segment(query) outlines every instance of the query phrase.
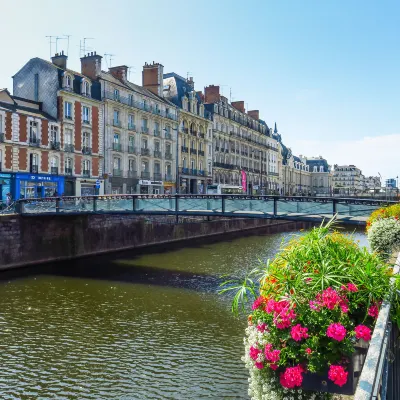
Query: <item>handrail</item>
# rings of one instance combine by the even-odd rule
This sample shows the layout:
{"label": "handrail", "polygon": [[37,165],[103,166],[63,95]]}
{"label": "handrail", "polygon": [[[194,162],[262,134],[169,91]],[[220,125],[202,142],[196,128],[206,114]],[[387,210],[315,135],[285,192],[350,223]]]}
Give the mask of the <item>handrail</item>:
{"label": "handrail", "polygon": [[[378,398],[378,394],[381,390],[386,393],[387,387],[387,378],[388,360],[387,353],[389,349],[389,339],[391,331],[390,313],[391,305],[390,300],[386,300],[382,304],[375,326],[370,343],[368,351],[354,397],[354,400],[370,400]],[[393,271],[394,274],[398,274],[400,267],[400,254],[399,252]],[[395,278],[391,278],[391,283],[393,286]],[[386,400],[386,395],[381,397]]]}

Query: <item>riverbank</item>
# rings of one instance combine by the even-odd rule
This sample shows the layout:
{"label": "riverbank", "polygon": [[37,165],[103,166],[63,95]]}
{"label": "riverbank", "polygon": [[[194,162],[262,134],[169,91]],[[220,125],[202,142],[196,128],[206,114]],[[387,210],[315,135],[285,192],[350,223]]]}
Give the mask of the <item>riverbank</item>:
{"label": "riverbank", "polygon": [[65,216],[61,215],[26,217],[18,215],[5,216],[0,219],[0,234],[2,238],[0,245],[0,269],[7,269],[109,253],[151,246],[158,246],[208,237],[223,238],[232,233],[252,231],[259,229],[267,229],[269,233],[275,233],[308,228],[312,226],[312,222],[301,222],[266,219],[240,218],[214,218],[210,220],[206,217],[188,218],[180,218],[179,223],[175,223],[175,217],[162,216],[146,217],[131,215],[102,215],[91,214]]}

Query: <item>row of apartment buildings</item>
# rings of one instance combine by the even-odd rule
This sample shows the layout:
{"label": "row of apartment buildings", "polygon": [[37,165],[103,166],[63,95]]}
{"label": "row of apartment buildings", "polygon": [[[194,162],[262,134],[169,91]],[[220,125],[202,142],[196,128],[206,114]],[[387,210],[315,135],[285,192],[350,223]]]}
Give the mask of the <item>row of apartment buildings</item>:
{"label": "row of apartment buildings", "polygon": [[128,81],[128,66],[110,67],[106,72],[102,68],[102,57],[92,52],[81,58],[81,72],[73,71],[67,67],[68,58],[63,52],[53,56],[51,62],[40,58],[30,59],[13,77],[13,95],[5,89],[0,91],[0,191],[3,201],[9,192],[14,199],[51,196],[55,194],[76,195],[139,193],[143,194],[180,193],[206,193],[207,185],[216,184],[226,188],[242,188],[243,193],[253,194],[260,193],[326,195],[332,194],[332,175],[327,161],[321,157],[311,158],[297,157],[284,145],[276,126],[273,131],[260,116],[258,110],[245,111],[244,101],[229,102],[221,93],[219,86],[209,85],[202,91],[195,90],[193,78],[186,79],[175,73],[164,73],[163,66],[155,62],[143,65],[142,86]]}
{"label": "row of apartment buildings", "polygon": [[354,165],[334,165],[333,178],[332,176],[333,186],[333,194],[344,195],[350,196],[360,194],[372,192],[373,193],[378,193],[381,189],[382,183],[379,176],[364,176],[361,170]]}

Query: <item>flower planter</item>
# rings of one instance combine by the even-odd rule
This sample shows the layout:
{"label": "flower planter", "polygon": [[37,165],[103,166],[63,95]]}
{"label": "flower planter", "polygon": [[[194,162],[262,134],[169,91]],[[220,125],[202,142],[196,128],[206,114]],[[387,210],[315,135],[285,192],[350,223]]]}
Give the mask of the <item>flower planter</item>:
{"label": "flower planter", "polygon": [[348,377],[346,384],[340,387],[328,379],[328,372],[322,375],[314,373],[309,373],[305,374],[303,379],[302,388],[306,390],[339,394],[350,395],[354,395],[366,356],[368,349],[368,343],[360,339],[355,346],[355,352],[353,353],[351,361],[347,367]]}

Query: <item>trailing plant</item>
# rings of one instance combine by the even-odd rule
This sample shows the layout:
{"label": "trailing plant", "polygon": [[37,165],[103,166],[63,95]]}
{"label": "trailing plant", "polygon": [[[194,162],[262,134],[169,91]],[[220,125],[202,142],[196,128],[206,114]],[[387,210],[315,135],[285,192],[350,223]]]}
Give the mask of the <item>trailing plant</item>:
{"label": "trailing plant", "polygon": [[327,373],[329,379],[339,387],[345,384],[348,378],[348,366],[357,340],[369,340],[382,301],[389,294],[391,270],[376,254],[369,253],[367,249],[358,247],[353,238],[331,230],[334,224],[333,220],[314,229],[302,236],[295,237],[284,246],[274,259],[254,270],[237,285],[232,280],[224,282],[222,292],[234,290],[237,294],[233,303],[233,310],[236,314],[244,306],[240,301],[258,294],[253,303],[246,332],[244,361],[250,372],[250,393],[253,399],[282,399],[330,398],[325,394],[307,393],[301,387],[305,373]]}
{"label": "trailing plant", "polygon": [[367,221],[367,232],[369,229],[375,221],[383,219],[392,217],[398,220],[400,219],[400,204],[395,204],[390,206],[381,208],[374,211],[370,216]]}
{"label": "trailing plant", "polygon": [[383,259],[388,260],[392,256],[394,252],[400,251],[400,220],[393,217],[389,217],[383,219],[375,220],[368,230],[368,239],[372,250],[373,250],[379,253]]}

